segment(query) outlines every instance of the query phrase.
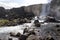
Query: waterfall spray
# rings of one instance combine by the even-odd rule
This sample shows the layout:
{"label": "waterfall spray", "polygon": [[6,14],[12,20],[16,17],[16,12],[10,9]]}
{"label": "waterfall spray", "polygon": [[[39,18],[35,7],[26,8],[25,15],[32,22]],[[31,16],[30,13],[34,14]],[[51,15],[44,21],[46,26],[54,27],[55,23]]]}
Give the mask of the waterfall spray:
{"label": "waterfall spray", "polygon": [[50,9],[50,4],[49,3],[47,4],[42,4],[42,10],[40,14],[40,18],[39,16],[40,20],[43,20],[44,21],[49,13]]}

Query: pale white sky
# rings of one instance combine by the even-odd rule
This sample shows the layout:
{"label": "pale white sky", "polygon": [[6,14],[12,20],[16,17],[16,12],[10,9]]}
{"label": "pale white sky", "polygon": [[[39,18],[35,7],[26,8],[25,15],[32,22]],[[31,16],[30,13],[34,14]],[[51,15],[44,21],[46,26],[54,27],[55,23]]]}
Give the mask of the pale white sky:
{"label": "pale white sky", "polygon": [[18,7],[31,5],[36,4],[45,4],[50,2],[52,0],[0,0],[0,6],[2,6],[7,9],[13,8],[14,7]]}

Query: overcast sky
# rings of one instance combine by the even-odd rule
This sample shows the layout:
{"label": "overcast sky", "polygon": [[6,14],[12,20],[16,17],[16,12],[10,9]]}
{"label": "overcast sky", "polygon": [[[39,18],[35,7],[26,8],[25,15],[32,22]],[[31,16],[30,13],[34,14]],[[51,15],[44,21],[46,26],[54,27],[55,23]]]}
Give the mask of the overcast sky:
{"label": "overcast sky", "polygon": [[36,4],[45,4],[50,2],[52,0],[0,0],[0,6],[2,6],[7,9],[13,8],[14,7],[18,7],[31,5]]}

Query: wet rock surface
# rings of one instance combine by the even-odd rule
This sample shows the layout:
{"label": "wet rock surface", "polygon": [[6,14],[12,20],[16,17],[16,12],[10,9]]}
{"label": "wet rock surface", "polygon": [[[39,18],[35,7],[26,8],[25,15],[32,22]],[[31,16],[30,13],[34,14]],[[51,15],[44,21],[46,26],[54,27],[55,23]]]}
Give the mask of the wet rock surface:
{"label": "wet rock surface", "polygon": [[48,18],[44,21],[47,22],[51,22],[60,23],[60,21],[55,19],[56,18],[49,16],[51,17],[46,17]]}
{"label": "wet rock surface", "polygon": [[[20,32],[15,33],[15,32],[11,32],[10,34],[9,33],[0,33],[0,38],[1,40],[8,40],[9,39],[9,40],[60,40],[60,32],[58,31],[60,29],[60,23],[44,23],[44,24],[41,24],[41,27],[31,27],[31,29],[30,28],[29,29],[27,28],[28,32],[25,31],[25,33],[24,34],[22,34]],[[12,39],[9,39],[9,38],[12,38]],[[24,30],[23,30],[24,31]],[[35,33],[34,33],[35,32]]]}
{"label": "wet rock surface", "polygon": [[[31,25],[29,24],[29,25],[26,25],[26,24],[24,26],[18,25],[18,26],[13,26],[13,27],[5,27],[4,28],[2,27],[0,28],[0,40],[60,40],[60,24],[59,21],[54,18],[47,18],[47,20],[45,22],[43,22],[43,24],[38,21],[38,20],[35,20],[33,25],[33,23]],[[2,9],[0,8],[1,11],[3,12],[3,13],[0,12],[1,13],[1,18],[5,18],[12,22],[8,24],[10,26],[12,24],[12,25],[22,24],[23,25],[23,23],[30,23],[31,22],[30,20],[32,19],[32,17],[34,17],[34,14],[36,15],[37,14],[37,15],[40,14],[40,9],[39,8],[41,7],[39,5],[38,6],[33,6],[32,7],[30,6],[25,8],[25,7],[21,7],[21,8],[14,8],[6,11],[6,12],[5,9],[3,8]],[[56,9],[58,9],[58,8],[56,8],[56,5],[54,9],[55,9],[53,13],[55,14],[56,13]],[[17,19],[17,21],[14,21],[14,23],[10,20]],[[55,17],[56,15],[53,15],[52,12],[50,16],[53,15],[53,17]],[[56,0],[54,1],[54,5],[57,2]],[[6,14],[3,14],[3,13],[6,13]],[[58,11],[59,14],[60,14]],[[25,27],[25,26],[27,26]],[[59,3],[58,4],[59,4]],[[53,7],[52,7],[53,8]],[[9,13],[9,14],[8,13]],[[57,16],[58,16],[58,15]],[[60,16],[60,15],[59,15]],[[60,18],[60,17],[59,17]],[[18,19],[17,18],[18,18]],[[20,19],[21,18],[21,19]],[[22,27],[22,28],[21,28]],[[26,29],[27,28],[27,29]]]}
{"label": "wet rock surface", "polygon": [[36,27],[40,27],[40,22],[37,20],[35,20],[34,23]]}

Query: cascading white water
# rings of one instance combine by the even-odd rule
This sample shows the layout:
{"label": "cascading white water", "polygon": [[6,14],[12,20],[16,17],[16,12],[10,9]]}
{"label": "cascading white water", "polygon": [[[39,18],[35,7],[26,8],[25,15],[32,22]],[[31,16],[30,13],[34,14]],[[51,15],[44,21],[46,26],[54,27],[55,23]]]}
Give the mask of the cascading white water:
{"label": "cascading white water", "polygon": [[40,16],[35,16],[34,20],[39,20],[39,22],[44,22],[50,11],[50,3],[46,4],[42,4],[42,10],[40,14]]}
{"label": "cascading white water", "polygon": [[49,13],[50,9],[50,4],[49,3],[47,4],[42,4],[42,10],[39,17],[41,21],[42,19],[44,21],[46,17]]}
{"label": "cascading white water", "polygon": [[[23,30],[21,28],[23,27],[24,28],[23,25],[14,26],[14,27],[2,27],[0,28],[0,33],[19,32],[23,34]],[[44,4],[42,5],[42,12],[40,13],[40,20],[42,22],[42,20],[45,20],[46,17],[49,14],[50,6],[49,4]],[[51,32],[51,30],[48,29],[52,28],[52,26],[57,24],[49,24],[47,23],[47,24],[43,24],[43,25],[42,24],[40,28],[35,28],[40,30],[40,33],[39,34],[40,34],[40,36],[45,36],[46,35],[46,33],[48,30]],[[31,23],[28,23],[24,25],[24,26],[29,25],[32,28],[31,26],[32,26],[34,20],[38,20],[37,16],[35,18]],[[2,34],[3,36],[2,36],[2,39],[4,35],[7,35],[7,34],[4,34],[4,35]],[[5,38],[6,36],[4,37]],[[0,35],[1,36],[1,34]],[[38,31],[37,31],[38,32]],[[5,40],[5,39],[4,40]]]}

